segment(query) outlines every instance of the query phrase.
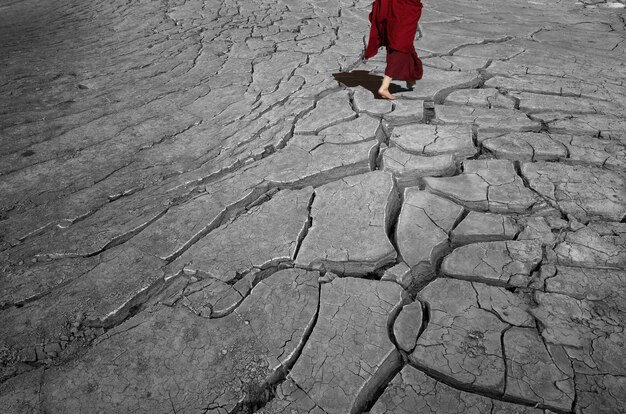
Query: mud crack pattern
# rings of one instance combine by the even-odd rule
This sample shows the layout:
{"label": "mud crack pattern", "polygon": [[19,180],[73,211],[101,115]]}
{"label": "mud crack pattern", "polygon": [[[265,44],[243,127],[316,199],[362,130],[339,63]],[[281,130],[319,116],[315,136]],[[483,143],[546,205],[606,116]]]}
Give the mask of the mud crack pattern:
{"label": "mud crack pattern", "polygon": [[368,32],[370,0],[315,1],[291,0],[191,0],[80,2],[74,0],[0,0],[0,341],[0,405],[5,412],[288,413],[620,413],[626,408],[625,306],[626,284],[626,15],[623,1],[533,1],[425,0],[416,47],[425,65],[424,78],[411,90],[395,85],[396,102],[380,100],[373,93],[385,68],[384,53],[364,63],[360,58]]}

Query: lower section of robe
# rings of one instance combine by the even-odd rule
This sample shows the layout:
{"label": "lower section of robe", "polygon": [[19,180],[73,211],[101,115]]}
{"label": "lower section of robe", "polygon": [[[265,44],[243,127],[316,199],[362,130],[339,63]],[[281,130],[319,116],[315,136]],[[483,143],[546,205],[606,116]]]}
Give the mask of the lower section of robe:
{"label": "lower section of robe", "polygon": [[413,81],[422,79],[423,69],[422,63],[418,56],[414,47],[407,54],[399,51],[388,48],[387,49],[385,74],[395,80]]}

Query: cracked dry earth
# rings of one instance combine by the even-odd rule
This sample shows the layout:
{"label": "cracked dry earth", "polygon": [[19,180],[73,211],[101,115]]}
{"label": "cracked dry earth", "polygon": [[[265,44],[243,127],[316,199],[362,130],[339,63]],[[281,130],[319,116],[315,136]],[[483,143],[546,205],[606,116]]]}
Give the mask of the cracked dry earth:
{"label": "cracked dry earth", "polygon": [[[365,86],[376,84],[384,69],[384,54],[362,63],[370,1],[238,0],[189,0],[81,2],[70,0],[0,2],[0,192],[0,407],[7,413],[143,412],[148,413],[620,413],[626,408],[626,54],[626,15],[622,3],[597,1],[425,0],[417,48],[426,70],[414,90],[398,89],[396,102],[378,100]],[[370,79],[358,85],[338,82],[340,71]]]}

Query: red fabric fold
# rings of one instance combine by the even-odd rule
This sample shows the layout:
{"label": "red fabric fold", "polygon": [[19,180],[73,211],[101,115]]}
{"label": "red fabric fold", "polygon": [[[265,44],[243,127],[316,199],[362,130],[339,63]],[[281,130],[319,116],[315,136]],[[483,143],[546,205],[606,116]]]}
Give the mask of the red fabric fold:
{"label": "red fabric fold", "polygon": [[369,17],[371,24],[368,44],[365,54],[365,58],[368,59],[376,55],[380,47],[384,46],[405,53],[409,53],[413,47],[418,22],[421,16],[422,5],[420,0],[375,0],[373,4]]}
{"label": "red fabric fold", "polygon": [[387,63],[384,74],[396,80],[415,81],[422,79],[423,73],[423,66],[421,61],[418,57],[414,48],[412,47],[409,53],[402,52],[388,49],[386,59]]}

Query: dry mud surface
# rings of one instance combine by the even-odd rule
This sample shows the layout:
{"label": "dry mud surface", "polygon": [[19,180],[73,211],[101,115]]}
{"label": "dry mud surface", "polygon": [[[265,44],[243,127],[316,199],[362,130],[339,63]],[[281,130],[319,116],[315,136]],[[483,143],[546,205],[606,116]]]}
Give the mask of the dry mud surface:
{"label": "dry mud surface", "polygon": [[4,413],[144,412],[149,413],[620,413],[626,408],[626,10],[621,2],[540,0],[426,0],[416,46],[425,66],[424,78],[410,91],[395,81],[396,102],[375,99],[372,91],[384,69],[384,52],[368,62],[361,61],[371,1],[237,0],[190,0],[81,2],[72,0],[2,0],[0,4],[0,403]]}

